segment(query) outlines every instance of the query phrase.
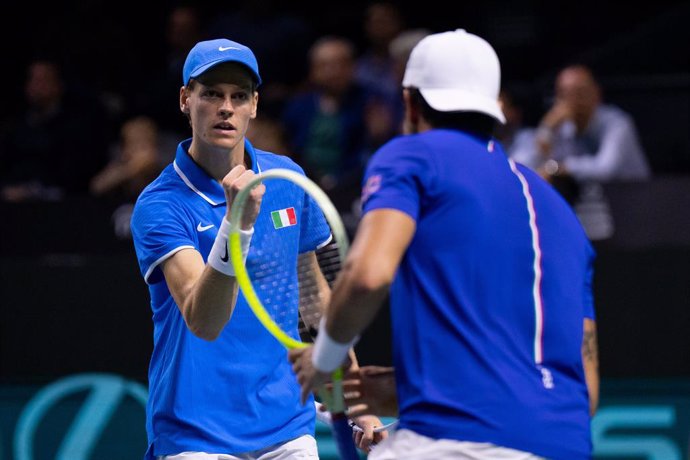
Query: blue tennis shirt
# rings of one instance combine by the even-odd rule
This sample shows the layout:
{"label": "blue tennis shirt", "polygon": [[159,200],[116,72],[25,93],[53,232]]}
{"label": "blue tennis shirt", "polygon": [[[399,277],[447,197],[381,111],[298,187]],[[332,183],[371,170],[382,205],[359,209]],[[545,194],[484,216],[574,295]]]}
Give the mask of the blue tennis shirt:
{"label": "blue tennis shirt", "polygon": [[[260,449],[307,434],[314,435],[315,417],[313,403],[302,405],[299,400],[300,390],[283,347],[258,321],[240,293],[233,315],[217,340],[211,342],[200,339],[190,332],[165,282],[160,266],[163,261],[185,247],[197,249],[206,261],[226,210],[225,196],[221,185],[196,164],[188,153],[191,138],[178,145],[175,160],[141,194],[136,203],[131,223],[133,239],[141,272],[149,287],[154,329],[154,346],[149,369],[149,397],[147,409],[148,457],[194,451],[217,453],[238,453]],[[277,239],[291,251],[281,263],[295,265],[298,253],[312,251],[329,239],[330,230],[319,208],[301,188],[285,181],[268,181],[247,259],[248,270],[260,265]],[[251,158],[254,172],[276,168],[286,168],[303,173],[302,169],[288,158],[256,149],[247,141],[244,148]],[[270,213],[294,207],[295,224],[276,228]],[[298,338],[296,317],[295,328],[288,333]],[[296,304],[288,306],[297,313]]]}
{"label": "blue tennis shirt", "polygon": [[508,160],[498,142],[482,140],[458,131],[439,129],[391,140],[372,157],[363,180],[363,212],[387,208],[404,212],[416,221],[416,232],[396,274],[391,290],[391,312],[394,342],[394,358],[400,410],[400,427],[434,438],[491,443],[555,459],[587,459],[591,451],[589,405],[581,353],[584,317],[594,318],[591,284],[594,251],[572,209],[552,187],[529,169]]}

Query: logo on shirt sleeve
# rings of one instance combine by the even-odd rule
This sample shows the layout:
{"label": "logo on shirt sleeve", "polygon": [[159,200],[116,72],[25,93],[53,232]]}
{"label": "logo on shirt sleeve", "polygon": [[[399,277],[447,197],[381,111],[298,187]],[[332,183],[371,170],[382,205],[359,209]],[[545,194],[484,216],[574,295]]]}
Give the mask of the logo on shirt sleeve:
{"label": "logo on shirt sleeve", "polygon": [[370,197],[373,194],[380,189],[382,179],[382,175],[373,175],[367,179],[366,183],[362,189],[361,200],[364,204]]}
{"label": "logo on shirt sleeve", "polygon": [[291,226],[296,225],[297,221],[294,207],[289,207],[291,208],[287,208],[271,212],[271,216],[273,223],[275,229],[279,229]]}

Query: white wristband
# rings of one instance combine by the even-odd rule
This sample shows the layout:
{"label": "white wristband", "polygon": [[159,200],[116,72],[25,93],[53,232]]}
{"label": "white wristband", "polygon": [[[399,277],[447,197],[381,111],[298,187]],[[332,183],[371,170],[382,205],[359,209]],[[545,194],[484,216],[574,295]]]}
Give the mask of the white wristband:
{"label": "white wristband", "polygon": [[328,334],[326,328],[326,319],[322,316],[312,356],[312,363],[316,369],[324,373],[333,371],[339,367],[345,360],[350,349],[355,345],[359,338],[359,335],[347,343],[339,343],[332,339]]}
{"label": "white wristband", "polygon": [[[229,256],[228,247],[228,237],[230,229],[230,224],[225,217],[223,218],[215,240],[208,257],[207,262],[214,269],[228,276],[235,277],[235,271]],[[252,236],[254,232],[253,226],[250,230],[244,230],[240,229],[240,238],[243,260],[246,261],[251,241]]]}

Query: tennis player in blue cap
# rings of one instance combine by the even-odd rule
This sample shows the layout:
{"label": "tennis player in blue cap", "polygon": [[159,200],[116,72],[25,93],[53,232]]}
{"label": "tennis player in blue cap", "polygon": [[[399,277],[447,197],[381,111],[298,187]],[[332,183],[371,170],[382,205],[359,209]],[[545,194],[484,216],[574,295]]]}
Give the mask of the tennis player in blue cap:
{"label": "tennis player in blue cap", "polygon": [[[255,149],[245,137],[250,121],[256,116],[261,79],[255,55],[248,47],[225,38],[198,42],[190,51],[184,64],[179,101],[180,111],[188,117],[193,136],[179,144],[174,161],[138,197],[130,226],[141,272],[149,288],[154,329],[154,346],[149,369],[149,397],[147,409],[148,459],[166,460],[253,459],[317,459],[314,404],[301,405],[299,388],[282,345],[261,326],[238,291],[227,249],[230,206],[237,191],[264,169],[285,168],[305,174],[290,158]],[[297,187],[280,194],[266,192],[264,184],[253,189],[241,223],[243,256],[260,265],[261,254],[267,251],[268,232],[278,232],[270,223],[270,211],[293,205],[297,218],[293,228],[281,232],[280,237],[291,238],[296,252],[308,254],[330,239],[330,229],[318,207]],[[374,441],[374,435],[365,418],[357,421]],[[370,425],[381,424],[373,417]]]}
{"label": "tennis player in blue cap", "polygon": [[[483,38],[460,29],[427,36],[416,45],[408,60],[404,77],[405,135],[391,140],[376,152],[367,167],[362,195],[363,215],[344,268],[334,287],[325,327],[321,328],[314,346],[288,353],[306,398],[342,362],[352,341],[372,320],[389,291],[399,423],[397,430],[372,451],[369,460],[409,459],[420,460],[494,459],[513,460],[562,459],[591,459],[590,412],[596,407],[598,384],[592,279],[594,251],[571,207],[545,180],[529,169],[512,161],[492,135],[495,124],[506,121],[498,103],[501,65],[492,47]],[[364,402],[366,393],[351,402]]]}

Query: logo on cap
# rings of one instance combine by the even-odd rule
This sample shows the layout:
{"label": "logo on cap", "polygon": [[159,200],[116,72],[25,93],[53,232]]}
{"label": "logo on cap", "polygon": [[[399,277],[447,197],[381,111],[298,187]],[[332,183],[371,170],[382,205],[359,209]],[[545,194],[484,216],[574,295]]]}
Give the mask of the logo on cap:
{"label": "logo on cap", "polygon": [[251,50],[247,47],[239,43],[226,39],[214,39],[198,42],[189,52],[185,61],[182,74],[183,78],[183,84],[188,85],[191,78],[196,78],[205,72],[217,65],[227,62],[235,62],[244,65],[251,73],[258,86],[262,83],[259,75],[258,64],[256,58]]}

